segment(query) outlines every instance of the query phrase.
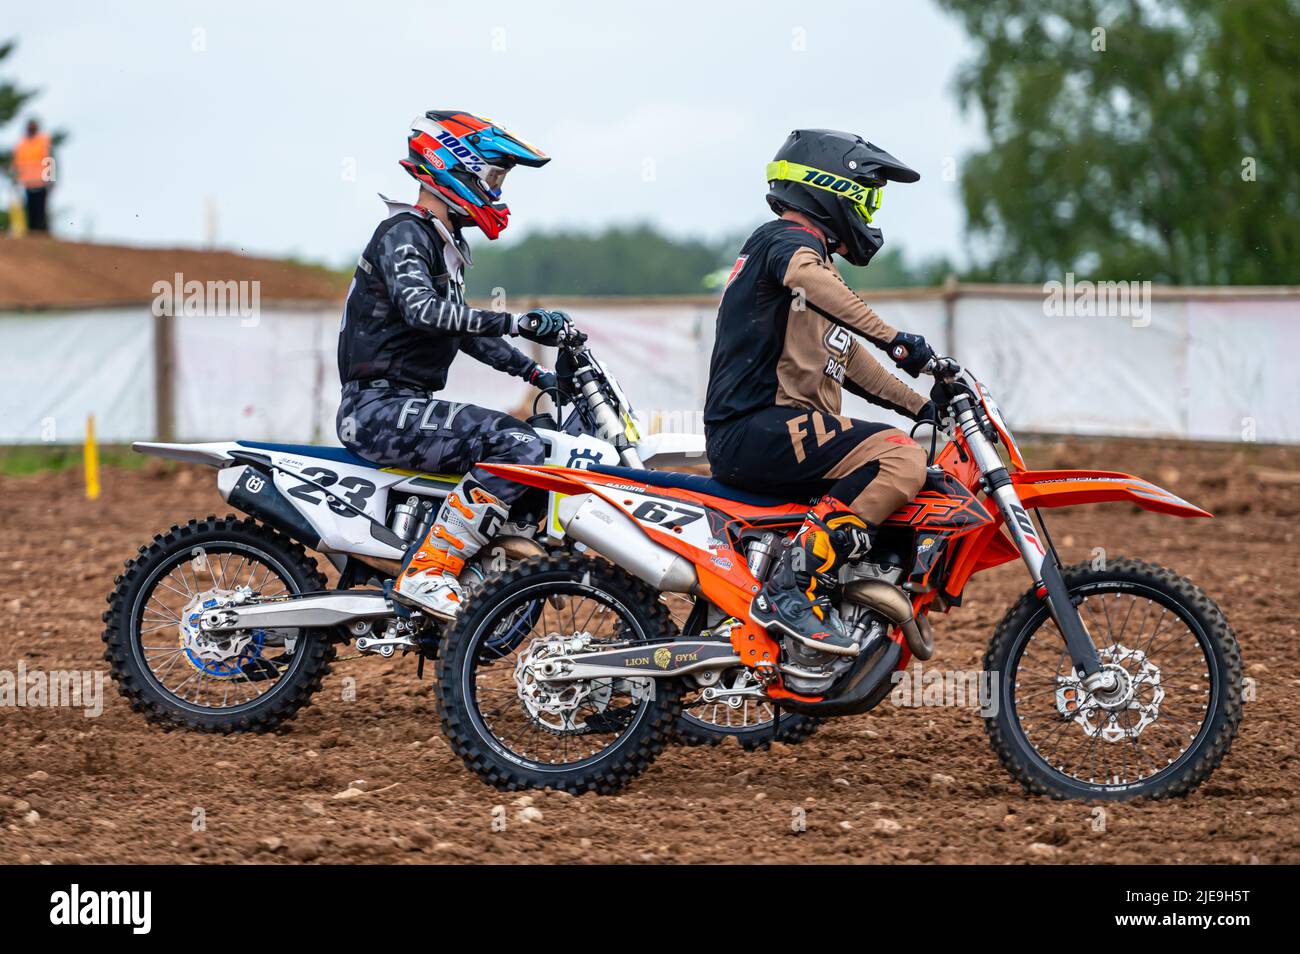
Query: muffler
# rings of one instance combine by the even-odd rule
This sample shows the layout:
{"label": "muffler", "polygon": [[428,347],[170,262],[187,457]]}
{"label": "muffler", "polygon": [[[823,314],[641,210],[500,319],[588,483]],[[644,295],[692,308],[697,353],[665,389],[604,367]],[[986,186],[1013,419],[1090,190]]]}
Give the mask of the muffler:
{"label": "muffler", "polygon": [[558,504],[557,515],[566,535],[590,548],[649,584],[659,591],[686,593],[698,592],[698,576],[694,566],[689,561],[654,541],[629,517],[615,506],[592,493],[564,497]]}
{"label": "muffler", "polygon": [[323,628],[390,617],[395,612],[381,590],[348,590],[294,597],[259,603],[221,607],[202,613],[199,629],[208,632],[255,629],[304,628]]}
{"label": "muffler", "polygon": [[899,626],[913,656],[920,660],[928,660],[934,653],[932,629],[924,617],[918,621],[914,616],[911,603],[904,592],[897,587],[882,580],[860,580],[844,585],[843,599],[878,612]]}

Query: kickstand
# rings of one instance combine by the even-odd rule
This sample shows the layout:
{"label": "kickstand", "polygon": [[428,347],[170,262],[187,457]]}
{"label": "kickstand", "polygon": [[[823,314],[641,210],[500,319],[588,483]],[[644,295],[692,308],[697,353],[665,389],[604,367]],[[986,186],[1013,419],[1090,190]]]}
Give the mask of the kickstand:
{"label": "kickstand", "polygon": [[422,680],[424,671],[425,657],[422,652],[418,653],[417,664],[417,678]]}
{"label": "kickstand", "polygon": [[779,704],[773,702],[773,728],[771,741],[774,743],[778,741],[779,727],[779,723],[781,715],[781,709]]}

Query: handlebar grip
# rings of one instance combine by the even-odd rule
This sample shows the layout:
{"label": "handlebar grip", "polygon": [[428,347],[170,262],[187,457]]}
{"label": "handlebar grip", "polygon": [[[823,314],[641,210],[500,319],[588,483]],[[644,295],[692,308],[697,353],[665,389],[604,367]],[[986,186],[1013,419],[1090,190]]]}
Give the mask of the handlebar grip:
{"label": "handlebar grip", "polygon": [[587,339],[587,335],[572,325],[566,327],[562,339],[562,343],[569,346],[578,347],[584,344]]}

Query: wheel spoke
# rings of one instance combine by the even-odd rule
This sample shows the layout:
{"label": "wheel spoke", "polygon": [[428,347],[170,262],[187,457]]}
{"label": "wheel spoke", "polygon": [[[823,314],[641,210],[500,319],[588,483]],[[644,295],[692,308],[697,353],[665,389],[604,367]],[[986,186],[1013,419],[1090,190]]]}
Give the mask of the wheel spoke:
{"label": "wheel spoke", "polygon": [[[1104,666],[1117,674],[1120,686],[1110,698],[1088,692],[1073,674],[1058,631],[1049,616],[1039,621],[1012,662],[1015,722],[1027,742],[1052,769],[1076,780],[1096,784],[1126,784],[1147,780],[1169,768],[1169,763],[1187,750],[1205,722],[1205,704],[1212,689],[1207,680],[1206,650],[1196,635],[1168,606],[1130,593],[1094,590],[1079,604],[1081,616],[1087,615]],[[1056,696],[1062,685],[1075,688],[1081,706],[1067,716],[1057,711]],[[1203,674],[1196,686],[1181,685],[1191,673]],[[1189,719],[1183,700],[1191,700],[1197,714]],[[1123,599],[1128,605],[1111,607]]]}
{"label": "wheel spoke", "polygon": [[[605,678],[547,685],[531,673],[547,654],[570,651],[552,642],[556,638],[590,637],[589,645],[593,650],[621,635],[644,642],[648,637],[628,611],[609,598],[572,584],[558,583],[540,595],[528,594],[516,601],[504,602],[476,631],[466,649],[474,669],[469,699],[479,719],[498,744],[526,762],[551,769],[581,763],[618,741],[646,703],[628,694],[628,680]],[[504,641],[505,635],[530,615],[536,618],[523,636]]]}
{"label": "wheel spoke", "polygon": [[[289,655],[278,647],[265,647],[262,635],[238,633],[217,638],[189,632],[187,618],[203,600],[220,600],[233,593],[242,581],[256,583],[267,591],[263,596],[287,596],[297,591],[275,560],[261,553],[214,543],[205,545],[201,568],[191,551],[177,552],[156,574],[150,590],[143,596],[132,629],[136,647],[151,677],[163,691],[195,708],[218,710],[255,701],[276,688],[292,666],[292,657],[273,667],[262,662],[267,648]],[[180,633],[181,645],[155,645],[146,637],[157,632]],[[304,638],[299,630],[276,630],[277,636]],[[166,594],[179,606],[171,605],[160,597]]]}

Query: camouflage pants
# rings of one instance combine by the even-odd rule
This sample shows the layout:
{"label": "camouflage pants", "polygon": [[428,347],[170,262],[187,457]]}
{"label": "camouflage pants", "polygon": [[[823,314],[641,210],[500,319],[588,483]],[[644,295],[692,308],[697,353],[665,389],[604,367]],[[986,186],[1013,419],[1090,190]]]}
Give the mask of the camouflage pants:
{"label": "camouflage pants", "polygon": [[546,454],[541,439],[528,424],[502,412],[439,398],[430,392],[401,387],[378,387],[358,381],[345,384],[335,424],[344,447],[361,457],[379,465],[433,473],[469,474],[489,491],[508,504],[520,498],[528,487],[491,475],[474,465],[481,462],[533,464],[542,463]]}

